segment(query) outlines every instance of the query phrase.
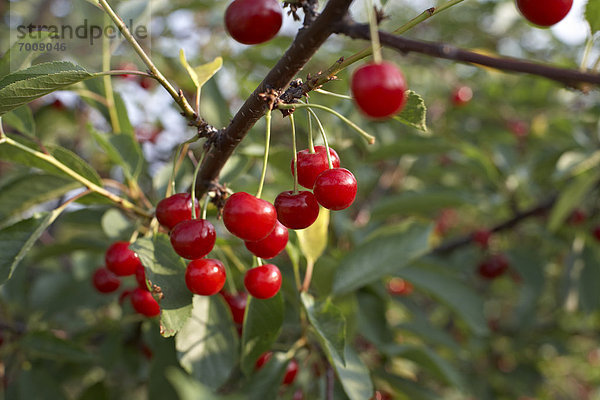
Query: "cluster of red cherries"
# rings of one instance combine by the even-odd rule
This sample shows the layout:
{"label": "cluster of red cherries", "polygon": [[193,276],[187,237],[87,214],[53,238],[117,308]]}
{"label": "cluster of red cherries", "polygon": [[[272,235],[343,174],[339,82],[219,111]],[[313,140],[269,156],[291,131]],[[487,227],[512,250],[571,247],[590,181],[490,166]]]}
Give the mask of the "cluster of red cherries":
{"label": "cluster of red cherries", "polygon": [[120,287],[121,283],[120,277],[135,276],[138,286],[134,290],[125,290],[121,296],[121,300],[129,295],[131,304],[135,311],[148,317],[152,317],[160,314],[160,308],[158,303],[152,294],[149,290],[144,268],[137,254],[129,248],[129,242],[123,241],[116,241],[107,250],[105,254],[105,262],[106,266],[96,270],[92,277],[92,282],[95,288],[101,293],[111,293],[115,291]]}

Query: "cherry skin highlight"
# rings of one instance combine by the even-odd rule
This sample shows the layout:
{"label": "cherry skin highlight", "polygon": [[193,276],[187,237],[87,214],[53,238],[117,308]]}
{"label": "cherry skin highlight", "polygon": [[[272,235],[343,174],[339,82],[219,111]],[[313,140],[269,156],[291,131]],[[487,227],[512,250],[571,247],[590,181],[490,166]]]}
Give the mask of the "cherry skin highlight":
{"label": "cherry skin highlight", "polygon": [[216,235],[214,227],[209,221],[202,219],[196,219],[179,222],[173,229],[170,236],[170,240],[173,248],[177,254],[184,258],[192,260],[205,257],[213,249],[216,239]]}
{"label": "cherry skin highlight", "polygon": [[245,241],[245,246],[250,252],[258,257],[265,259],[269,259],[278,255],[287,245],[289,234],[287,229],[284,225],[277,221],[274,229],[267,237],[259,241]]}
{"label": "cherry skin highlight", "polygon": [[472,89],[468,86],[462,86],[455,89],[452,95],[452,102],[454,106],[459,107],[465,105],[470,102],[473,96]]}
{"label": "cherry skin highlight", "polygon": [[341,210],[350,206],[353,202],[356,196],[357,190],[357,182],[354,176],[349,170],[342,168],[327,169],[319,175],[315,183],[314,190],[314,194],[316,199],[320,205],[331,210]]}
{"label": "cherry skin highlight", "polygon": [[352,77],[351,88],[354,100],[359,109],[366,115],[372,118],[384,118],[391,117],[402,109],[406,102],[406,93],[407,87],[404,76],[401,72],[394,64],[387,62],[377,63],[369,63],[362,66],[355,70]]}
{"label": "cherry skin highlight", "polygon": [[101,293],[110,293],[116,291],[120,286],[120,280],[114,273],[109,270],[105,268],[98,268],[94,273],[92,278],[92,282],[97,291]]}
{"label": "cherry skin highlight", "polygon": [[137,267],[142,264],[136,253],[128,248],[130,243],[126,241],[117,241],[108,248],[105,257],[106,267],[112,272],[119,276],[126,276],[135,274]]}
{"label": "cherry skin highlight", "polygon": [[275,227],[277,220],[277,214],[274,206],[268,202],[258,198],[245,192],[237,192],[228,198],[223,209],[223,221],[227,229],[234,235],[246,241],[258,241],[263,239],[269,235]]}
{"label": "cherry skin highlight", "polygon": [[[170,230],[174,228],[179,222],[192,219],[192,208],[191,195],[187,193],[179,193],[163,199],[157,204],[156,211],[156,217],[159,223]],[[196,198],[195,206],[196,216],[199,216],[200,211],[198,203]]]}
{"label": "cherry skin highlight", "polygon": [[313,193],[306,191],[301,191],[295,194],[291,191],[286,191],[279,194],[276,198],[274,204],[277,211],[277,218],[283,225],[291,229],[303,229],[313,224],[317,218],[319,213],[319,205]]}
{"label": "cherry skin highlight", "polygon": [[[315,181],[318,175],[325,170],[329,168],[328,165],[327,155],[325,146],[314,146],[315,153],[311,153],[309,149],[301,150],[297,154],[298,183],[305,188],[312,189]],[[340,166],[340,160],[338,155],[333,148],[329,147],[330,159],[331,157],[333,169]],[[292,175],[294,175],[294,163],[292,158],[291,167]]]}
{"label": "cherry skin highlight", "polygon": [[263,353],[257,360],[255,363],[255,368],[256,370],[260,369],[269,361],[273,354],[271,351],[270,351]]}
{"label": "cherry skin highlight", "polygon": [[569,12],[573,4],[573,0],[516,0],[516,4],[522,15],[528,20],[534,24],[543,27],[548,27],[561,21]]}
{"label": "cherry skin highlight", "polygon": [[229,34],[237,41],[243,44],[252,45],[266,42],[275,36],[278,32],[282,24],[283,18],[283,13],[278,1],[274,0],[234,0],[227,8],[225,14],[225,26]]}
{"label": "cherry skin highlight", "polygon": [[160,313],[160,307],[158,303],[149,291],[139,288],[135,288],[131,294],[130,300],[132,305],[136,312],[137,312],[148,317],[154,317]]}
{"label": "cherry skin highlight", "polygon": [[509,266],[509,262],[507,258],[502,254],[496,254],[489,257],[483,261],[478,265],[478,272],[481,277],[485,279],[491,280],[496,278],[500,276],[507,270]]}
{"label": "cherry skin highlight", "polygon": [[185,281],[188,288],[192,293],[200,295],[209,296],[216,294],[223,288],[226,278],[226,271],[222,262],[215,259],[197,259],[190,262],[188,265],[185,276]]}
{"label": "cherry skin highlight", "polygon": [[250,269],[246,273],[244,279],[244,284],[249,294],[258,299],[267,299],[276,295],[281,287],[282,277],[278,268],[272,264],[267,264]]}
{"label": "cherry skin highlight", "polygon": [[289,385],[293,383],[296,377],[298,370],[298,365],[297,360],[293,359],[287,364],[285,375],[283,381],[283,385]]}

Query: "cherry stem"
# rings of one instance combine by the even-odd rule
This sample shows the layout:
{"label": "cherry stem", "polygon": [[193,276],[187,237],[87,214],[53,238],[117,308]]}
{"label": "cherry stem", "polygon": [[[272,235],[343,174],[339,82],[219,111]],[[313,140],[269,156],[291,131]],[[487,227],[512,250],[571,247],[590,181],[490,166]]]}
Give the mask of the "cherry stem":
{"label": "cherry stem", "polygon": [[270,138],[271,128],[271,110],[269,109],[265,113],[266,129],[265,149],[264,153],[263,164],[259,186],[256,196],[257,198],[261,197],[267,170],[269,151]]}
{"label": "cherry stem", "polygon": [[209,193],[207,193],[205,197],[205,198],[202,210],[202,219],[206,219],[207,215],[207,213],[208,205],[211,199],[211,197]]}
{"label": "cherry stem", "polygon": [[379,39],[378,26],[372,0],[367,0],[366,5],[370,31],[371,40],[373,55],[373,60],[376,64],[380,64],[382,61],[381,47]]}
{"label": "cherry stem", "polygon": [[303,292],[307,292],[310,286],[311,281],[313,273],[314,265],[314,261],[310,260],[307,260],[307,267],[305,276],[303,284],[301,290]]}
{"label": "cherry stem", "polygon": [[297,194],[298,192],[298,179],[297,158],[296,135],[296,131],[295,126],[294,117],[293,113],[289,115],[289,116],[292,129],[293,160],[294,178],[294,189],[293,194]]}
{"label": "cherry stem", "polygon": [[256,257],[257,264],[258,266],[262,266],[263,265],[263,261],[262,258],[258,257]]}
{"label": "cherry stem", "polygon": [[[311,115],[307,110],[308,122],[308,136],[309,150],[311,154],[314,154],[315,152],[313,139],[312,120]],[[306,101],[307,105],[308,103],[308,98]]]}
{"label": "cherry stem", "polygon": [[187,149],[190,144],[198,140],[198,136],[195,136],[190,139],[184,142],[179,145],[173,159],[173,164],[171,176],[168,184],[166,190],[165,197],[169,197],[172,193],[176,193],[176,188],[175,181],[176,175],[182,163],[186,153],[187,153]]}
{"label": "cherry stem", "polygon": [[[197,176],[203,161],[205,153],[207,152],[204,151],[201,156],[201,157],[196,166],[194,172],[191,191],[191,199],[192,205],[191,209],[192,219],[197,219],[195,203],[196,205],[196,194],[195,192]],[[203,208],[203,216],[204,214],[205,208],[204,210]],[[206,196],[208,197],[208,193]]]}
{"label": "cherry stem", "polygon": [[328,164],[329,169],[333,169],[333,166],[329,149],[328,141],[326,136],[325,131],[318,117],[314,111],[312,109],[308,108],[309,113],[314,117],[317,123],[326,149],[326,153]]}

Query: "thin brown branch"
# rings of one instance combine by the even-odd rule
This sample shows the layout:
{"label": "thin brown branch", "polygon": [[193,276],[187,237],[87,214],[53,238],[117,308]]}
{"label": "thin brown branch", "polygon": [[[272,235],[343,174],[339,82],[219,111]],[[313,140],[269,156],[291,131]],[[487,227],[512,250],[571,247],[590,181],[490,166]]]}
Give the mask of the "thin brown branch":
{"label": "thin brown branch", "polygon": [[233,118],[229,126],[222,131],[205,157],[196,182],[196,191],[200,197],[211,187],[215,184],[221,170],[235,149],[258,120],[264,115],[268,105],[260,95],[270,90],[280,93],[286,88],[291,81],[333,32],[337,22],[345,16],[352,0],[330,0],[322,12],[308,27],[302,28],[287,51],[245,102]]}
{"label": "thin brown branch", "polygon": [[[412,52],[428,55],[434,57],[485,66],[508,72],[523,73],[543,77],[579,89],[585,89],[588,84],[600,85],[600,74],[588,73],[575,69],[561,68],[514,58],[490,56],[467,50],[461,49],[445,43],[432,42],[410,39],[401,36],[379,31],[380,42],[385,47],[394,49],[404,54]],[[347,18],[339,26],[339,32],[355,39],[370,40],[369,26],[365,24],[359,24]]]}
{"label": "thin brown branch", "polygon": [[[510,229],[527,219],[531,217],[538,216],[553,207],[557,199],[557,195],[552,195],[534,206],[524,211],[516,213],[513,217],[490,228],[489,231],[495,233]],[[432,254],[441,255],[446,255],[464,246],[469,245],[472,241],[473,234],[472,233],[447,241],[432,250]]]}

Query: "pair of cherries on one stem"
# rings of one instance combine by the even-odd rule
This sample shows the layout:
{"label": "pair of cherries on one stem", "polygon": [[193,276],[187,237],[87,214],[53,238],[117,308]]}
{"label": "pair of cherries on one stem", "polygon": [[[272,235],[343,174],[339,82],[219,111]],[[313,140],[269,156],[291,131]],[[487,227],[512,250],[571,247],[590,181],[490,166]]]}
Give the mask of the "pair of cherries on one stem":
{"label": "pair of cherries on one stem", "polygon": [[[226,278],[226,269],[220,260],[203,258],[212,251],[216,240],[216,235],[214,226],[208,220],[200,218],[192,219],[192,202],[191,195],[186,193],[179,193],[161,200],[158,204],[156,210],[156,217],[161,224],[170,230],[170,241],[174,250],[179,256],[191,260],[187,267],[185,277],[186,285],[192,293],[200,295],[213,295],[217,293],[223,288]],[[195,215],[200,213],[198,202],[194,201]]]}
{"label": "pair of cherries on one stem", "polygon": [[[319,205],[332,210],[341,210],[350,206],[355,198],[357,190],[357,182],[352,173],[346,169],[340,167],[340,160],[335,150],[329,148],[329,155],[331,159],[332,168],[329,168],[326,146],[316,146],[313,153],[308,148],[297,153],[297,178],[300,185],[314,191],[286,191],[279,194],[274,202],[279,221],[288,228],[295,229],[303,229],[313,224],[319,213]],[[295,171],[293,159],[291,165],[292,175]]]}
{"label": "pair of cherries on one stem", "polygon": [[139,313],[148,317],[152,317],[160,314],[160,307],[157,301],[148,290],[146,280],[144,268],[138,256],[133,250],[129,249],[129,242],[125,241],[116,241],[106,250],[105,257],[106,268],[100,268],[96,270],[92,278],[93,286],[101,293],[110,293],[116,291],[120,286],[120,281],[119,277],[135,275],[139,286],[129,293],[132,306]]}

